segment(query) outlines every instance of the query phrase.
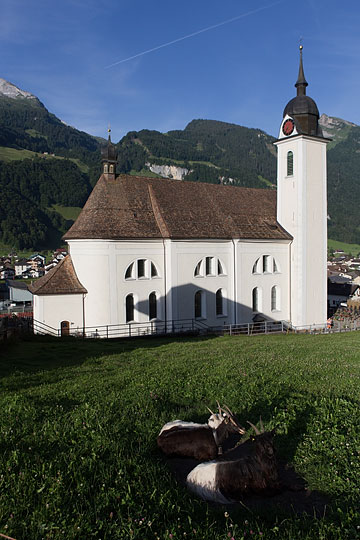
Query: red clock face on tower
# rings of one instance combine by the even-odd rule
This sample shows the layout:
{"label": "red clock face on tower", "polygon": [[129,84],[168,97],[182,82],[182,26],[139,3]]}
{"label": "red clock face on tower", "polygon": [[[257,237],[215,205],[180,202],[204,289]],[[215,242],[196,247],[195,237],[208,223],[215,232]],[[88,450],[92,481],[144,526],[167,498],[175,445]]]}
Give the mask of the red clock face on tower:
{"label": "red clock face on tower", "polygon": [[283,133],[287,136],[291,135],[294,130],[295,124],[294,126],[294,121],[291,119],[287,119],[284,123],[282,129]]}

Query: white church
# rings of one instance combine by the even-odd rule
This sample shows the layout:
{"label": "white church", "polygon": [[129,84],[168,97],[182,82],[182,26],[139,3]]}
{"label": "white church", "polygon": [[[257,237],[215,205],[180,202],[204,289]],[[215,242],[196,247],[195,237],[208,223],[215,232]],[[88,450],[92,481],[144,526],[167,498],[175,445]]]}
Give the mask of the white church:
{"label": "white church", "polygon": [[117,151],[109,139],[107,147],[103,149],[102,174],[77,219],[64,237],[69,247],[69,256],[30,287],[34,297],[34,320],[64,334],[90,327],[100,329],[106,326],[175,321],[193,319],[212,327],[227,324],[238,324],[256,321],[286,321],[294,327],[323,326],[327,318],[327,291],[326,268],[327,241],[326,148],[328,140],[323,137],[318,121],[319,113],[316,104],[306,93],[307,82],[304,76],[301,47],[298,79],[296,83],[297,95],[286,105],[277,142],[277,190],[255,189],[116,174]]}

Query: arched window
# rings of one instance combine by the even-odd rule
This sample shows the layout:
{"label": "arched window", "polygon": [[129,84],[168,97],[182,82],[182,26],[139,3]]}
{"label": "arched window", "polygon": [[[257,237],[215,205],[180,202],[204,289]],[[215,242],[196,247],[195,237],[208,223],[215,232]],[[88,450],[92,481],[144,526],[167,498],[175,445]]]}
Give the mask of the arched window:
{"label": "arched window", "polygon": [[253,266],[252,273],[254,274],[259,273],[259,264],[260,258],[258,258],[255,262]]}
{"label": "arched window", "polygon": [[224,265],[218,257],[211,256],[207,256],[198,262],[195,268],[194,273],[194,277],[213,276],[219,275],[220,276],[226,275],[226,271]]}
{"label": "arched window", "polygon": [[197,291],[195,294],[194,301],[194,314],[195,318],[199,318],[203,317],[202,302],[202,293],[201,291]]}
{"label": "arched window", "polygon": [[293,156],[293,152],[291,151],[290,150],[287,154],[287,176],[292,176],[293,174],[293,167],[294,163]]}
{"label": "arched window", "polygon": [[277,286],[273,286],[271,289],[271,309],[272,311],[276,311],[280,310],[280,291],[278,287]]}
{"label": "arched window", "polygon": [[195,268],[194,275],[195,277],[200,275],[201,273],[201,269],[202,261],[199,261]]}
{"label": "arched window", "polygon": [[214,275],[214,257],[206,257],[206,275]]}
{"label": "arched window", "polygon": [[151,261],[147,259],[138,259],[131,263],[127,268],[125,272],[125,280],[136,279],[143,279],[158,278],[159,274],[158,270],[155,264]]}
{"label": "arched window", "polygon": [[144,278],[145,276],[145,259],[139,259],[137,262],[137,277],[140,278]]}
{"label": "arched window", "polygon": [[135,276],[133,276],[134,267],[134,263],[131,263],[128,267],[125,274],[125,279],[131,279]]}
{"label": "arched window", "polygon": [[255,313],[256,312],[260,311],[260,291],[258,287],[255,287],[252,292],[252,309]]}
{"label": "arched window", "polygon": [[104,165],[104,173],[108,173],[108,165],[106,162]]}
{"label": "arched window", "polygon": [[270,256],[268,255],[263,255],[263,272],[266,273],[270,272]]}
{"label": "arched window", "polygon": [[156,294],[155,292],[151,292],[149,296],[149,320],[156,319],[157,317],[157,301]]}
{"label": "arched window", "polygon": [[222,289],[219,289],[216,293],[216,316],[220,316],[224,314],[224,307],[223,303],[224,299],[223,296]]}
{"label": "arched window", "polygon": [[151,277],[157,277],[158,275],[157,269],[156,268],[153,262],[151,262]]}
{"label": "arched window", "polygon": [[254,263],[252,269],[252,274],[271,273],[280,273],[280,268],[275,258],[270,255],[263,255],[257,259]]}
{"label": "arched window", "polygon": [[112,163],[110,166],[110,173],[114,173],[114,166]]}
{"label": "arched window", "polygon": [[134,321],[134,298],[133,294],[130,294],[126,296],[126,323],[128,323],[132,321]]}

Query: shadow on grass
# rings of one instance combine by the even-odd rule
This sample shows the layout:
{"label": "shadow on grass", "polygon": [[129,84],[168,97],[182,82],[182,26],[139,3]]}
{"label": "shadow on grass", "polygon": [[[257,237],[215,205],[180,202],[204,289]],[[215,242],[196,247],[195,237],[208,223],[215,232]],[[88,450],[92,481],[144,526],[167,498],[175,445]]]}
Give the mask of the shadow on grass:
{"label": "shadow on grass", "polygon": [[0,359],[0,378],[17,373],[33,374],[42,371],[49,371],[74,366],[79,366],[88,360],[110,355],[128,353],[141,348],[149,349],[163,346],[170,343],[180,342],[182,343],[203,341],[216,338],[213,336],[190,336],[186,336],[146,338],[98,339],[85,339],[69,337],[60,338],[48,336],[29,336],[22,339],[11,339],[2,344]]}

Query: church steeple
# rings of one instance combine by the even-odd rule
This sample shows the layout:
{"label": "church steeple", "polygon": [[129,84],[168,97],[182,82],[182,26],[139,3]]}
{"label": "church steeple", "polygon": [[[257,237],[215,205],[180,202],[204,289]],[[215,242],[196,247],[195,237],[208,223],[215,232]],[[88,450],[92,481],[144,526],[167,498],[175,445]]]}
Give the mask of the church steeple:
{"label": "church steeple", "polygon": [[107,146],[105,146],[101,149],[102,159],[102,173],[107,176],[107,178],[111,179],[115,179],[116,175],[116,168],[117,158],[118,154],[115,145],[111,141],[111,129],[109,125],[108,132],[108,139]]}
{"label": "church steeple", "polygon": [[301,44],[299,48],[300,50],[300,57],[299,70],[297,82],[296,81],[295,86],[297,89],[297,96],[304,95],[306,95],[306,88],[308,84],[305,78],[303,66],[303,60],[302,55],[303,47]]}
{"label": "church steeple", "polygon": [[302,46],[300,44],[300,54],[298,76],[296,83],[297,95],[289,101],[285,108],[279,132],[279,138],[275,143],[278,149],[277,166],[277,219],[281,226],[293,237],[289,250],[289,318],[293,326],[305,329],[311,326],[324,327],[327,319],[327,279],[326,275],[327,243],[326,147],[328,140],[322,136],[318,109],[314,100],[306,94],[307,81],[304,74]]}
{"label": "church steeple", "polygon": [[295,86],[297,89],[297,96],[290,100],[284,110],[283,117],[288,116],[293,119],[296,125],[297,132],[300,134],[315,136],[323,136],[318,122],[319,118],[319,112],[315,101],[310,97],[306,95],[306,88],[308,84],[305,78],[303,64],[303,46],[300,44],[300,57],[298,77]]}

